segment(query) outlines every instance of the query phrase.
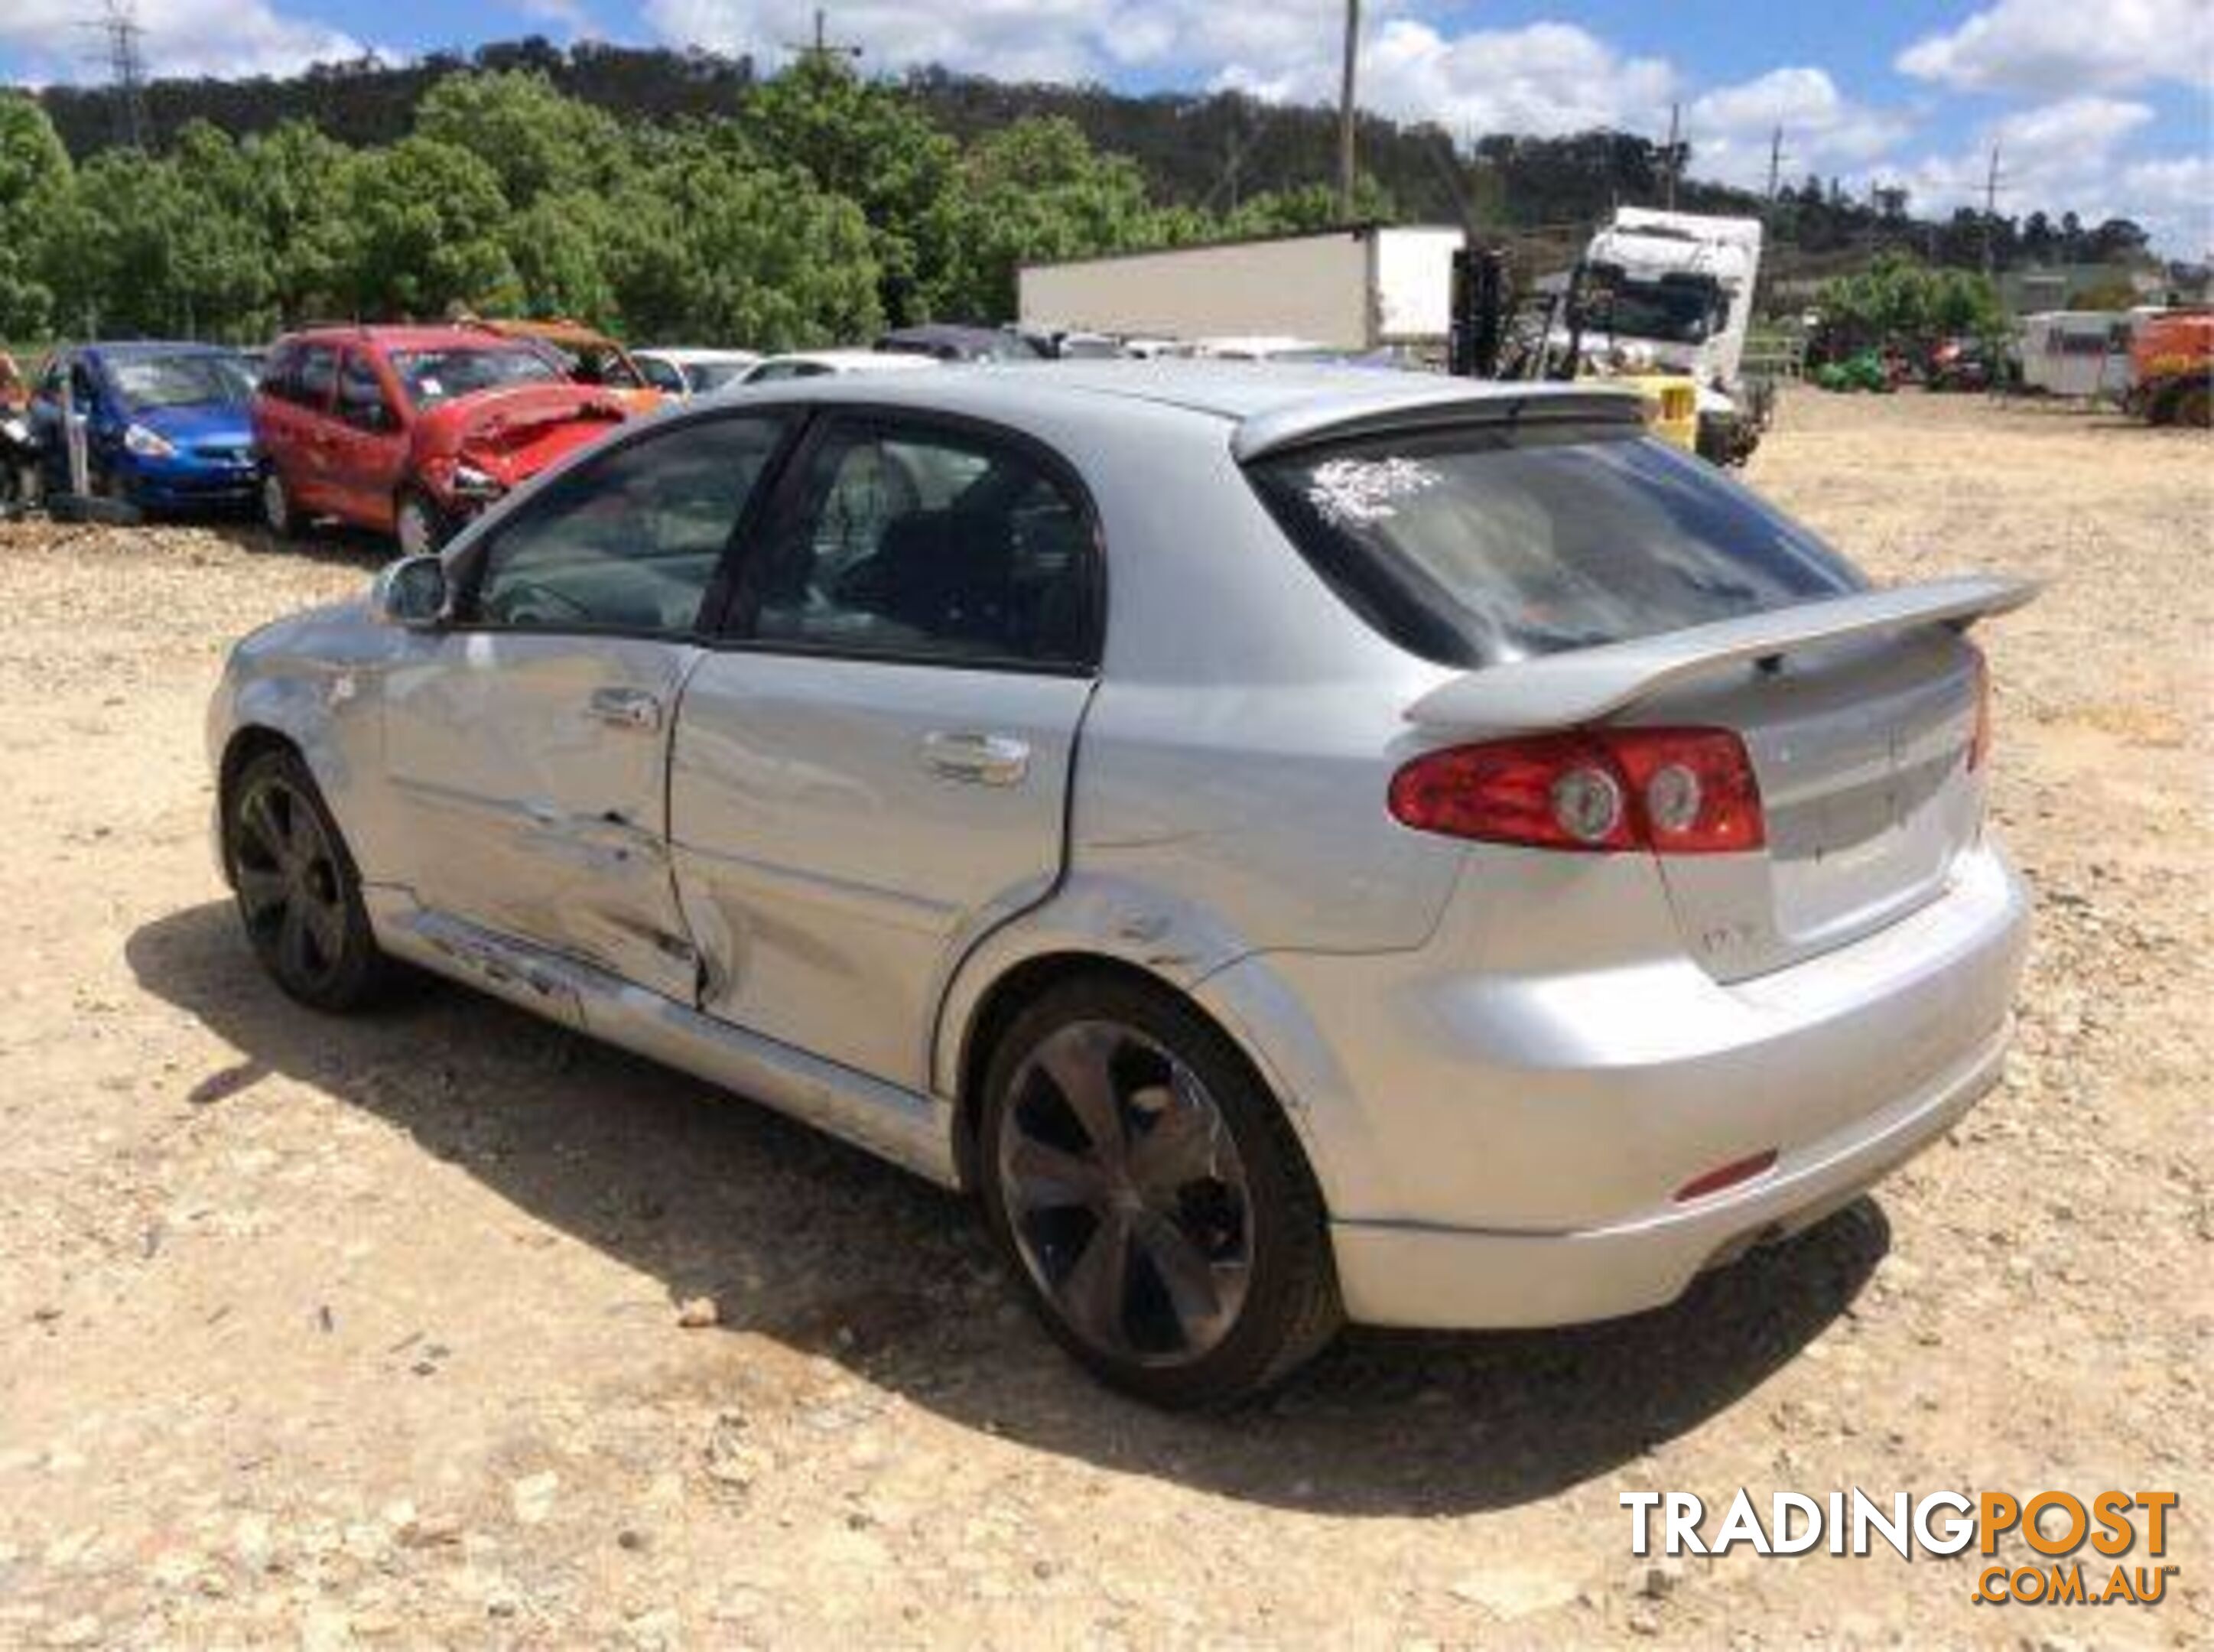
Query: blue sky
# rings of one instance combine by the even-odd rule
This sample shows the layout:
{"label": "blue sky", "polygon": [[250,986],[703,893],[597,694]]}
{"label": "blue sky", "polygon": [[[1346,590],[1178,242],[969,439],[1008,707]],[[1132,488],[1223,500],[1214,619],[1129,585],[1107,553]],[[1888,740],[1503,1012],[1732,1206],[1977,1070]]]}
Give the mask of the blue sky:
{"label": "blue sky", "polygon": [[[2005,206],[2138,217],[2174,255],[2204,256],[2214,243],[2214,0],[1367,0],[1361,101],[1382,113],[1438,119],[1463,134],[1499,130],[1556,132],[1601,123],[1659,135],[1679,103],[1699,172],[1744,182],[1764,178],[1771,130],[1783,125],[1788,172],[1905,185],[1919,210],[1943,210],[1979,196],[1990,144],[2001,144]],[[1236,86],[1272,100],[1334,97],[1343,0],[853,0],[830,8],[833,33],[865,46],[865,66],[882,72],[926,61],[1014,77],[1098,80],[1128,89]],[[812,0],[487,0],[461,9],[446,0],[135,0],[156,71],[249,74],[372,50],[393,58],[533,33],[753,52],[771,65],[808,29]],[[0,0],[0,80],[85,78],[89,0]]]}

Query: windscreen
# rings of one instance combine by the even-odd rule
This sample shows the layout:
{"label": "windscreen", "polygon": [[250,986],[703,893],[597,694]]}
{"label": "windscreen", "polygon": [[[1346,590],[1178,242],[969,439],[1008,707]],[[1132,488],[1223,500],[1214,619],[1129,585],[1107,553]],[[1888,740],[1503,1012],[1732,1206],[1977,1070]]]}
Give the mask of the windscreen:
{"label": "windscreen", "polygon": [[1592,299],[1590,323],[1615,335],[1683,344],[1703,344],[1713,333],[1725,308],[1719,287],[1710,281],[1675,280],[1663,281],[1624,278]]}
{"label": "windscreen", "polygon": [[425,409],[463,395],[517,384],[559,382],[554,367],[539,354],[524,348],[456,347],[444,349],[392,352],[391,363],[413,407]]}
{"label": "windscreen", "polygon": [[242,367],[230,358],[213,352],[142,358],[110,362],[110,371],[123,402],[130,408],[143,410],[213,404],[242,404],[251,397],[252,385]]}
{"label": "windscreen", "polygon": [[1446,664],[1483,665],[1662,633],[1863,589],[1862,577],[1826,545],[1709,465],[1622,426],[1463,429],[1376,437],[1269,456],[1249,467],[1255,486],[1304,555],[1356,611],[1400,645]]}

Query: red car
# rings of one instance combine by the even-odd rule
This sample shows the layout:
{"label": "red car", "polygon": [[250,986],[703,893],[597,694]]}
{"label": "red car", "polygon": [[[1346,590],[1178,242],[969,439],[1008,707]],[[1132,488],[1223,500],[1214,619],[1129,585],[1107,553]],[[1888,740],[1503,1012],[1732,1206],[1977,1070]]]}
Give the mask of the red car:
{"label": "red car", "polygon": [[623,419],[628,411],[620,396],[602,389],[567,382],[538,349],[474,328],[437,326],[365,326],[320,328],[287,335],[272,351],[252,407],[255,446],[262,460],[261,502],[269,527],[282,535],[294,533],[309,517],[328,517],[395,535],[408,554],[435,549],[483,506]]}

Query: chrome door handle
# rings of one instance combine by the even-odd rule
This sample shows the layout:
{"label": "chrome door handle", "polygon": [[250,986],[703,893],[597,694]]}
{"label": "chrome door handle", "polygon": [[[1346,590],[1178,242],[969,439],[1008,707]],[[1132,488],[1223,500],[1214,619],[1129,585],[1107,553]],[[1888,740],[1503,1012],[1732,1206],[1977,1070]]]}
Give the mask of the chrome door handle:
{"label": "chrome door handle", "polygon": [[645,731],[656,730],[661,723],[662,707],[657,695],[644,688],[615,687],[595,689],[587,703],[587,716],[613,726]]}
{"label": "chrome door handle", "polygon": [[976,732],[938,731],[926,734],[921,742],[921,757],[926,768],[940,777],[975,783],[1004,786],[1018,785],[1026,775],[1031,753],[1029,743],[1012,736]]}

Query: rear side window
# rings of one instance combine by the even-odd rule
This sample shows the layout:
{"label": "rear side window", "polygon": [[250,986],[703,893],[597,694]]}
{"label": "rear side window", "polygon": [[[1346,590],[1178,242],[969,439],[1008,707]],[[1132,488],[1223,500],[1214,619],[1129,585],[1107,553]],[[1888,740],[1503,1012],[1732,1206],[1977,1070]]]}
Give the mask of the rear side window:
{"label": "rear side window", "polygon": [[1659,633],[1865,588],[1860,575],[1819,540],[1704,462],[1630,431],[1589,426],[1517,431],[1467,429],[1378,437],[1269,456],[1249,468],[1255,486],[1303,554],[1351,607],[1399,645],[1443,664],[1479,666]]}
{"label": "rear side window", "polygon": [[874,658],[1078,670],[1096,658],[1097,627],[1092,526],[1086,504],[1055,470],[1024,450],[985,435],[892,420],[837,419],[810,452],[797,506],[741,577],[741,628],[761,644]]}

